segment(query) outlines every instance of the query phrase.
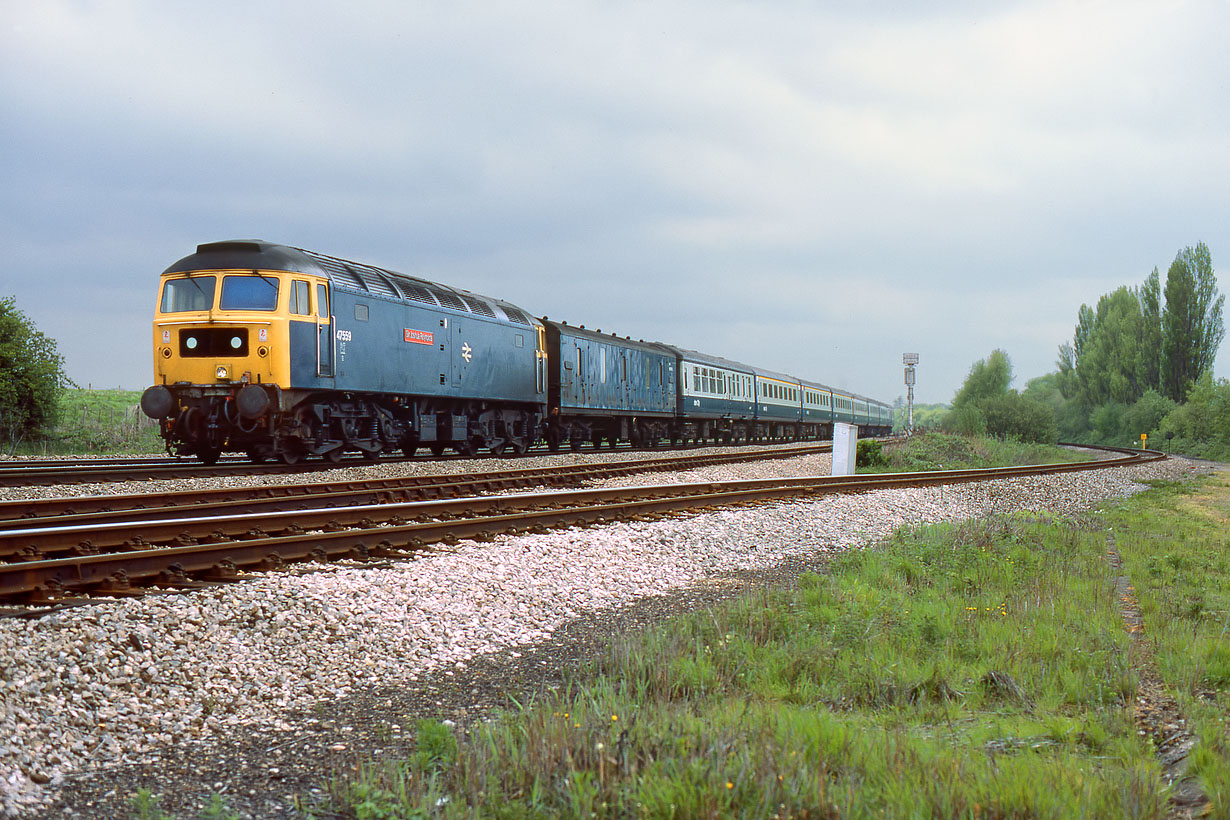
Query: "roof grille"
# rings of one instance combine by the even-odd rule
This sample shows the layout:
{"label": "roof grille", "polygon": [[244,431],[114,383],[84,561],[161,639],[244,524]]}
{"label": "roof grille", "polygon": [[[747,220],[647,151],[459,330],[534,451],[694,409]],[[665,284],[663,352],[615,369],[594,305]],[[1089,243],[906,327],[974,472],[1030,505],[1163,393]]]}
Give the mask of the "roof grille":
{"label": "roof grille", "polygon": [[467,305],[471,312],[492,318],[495,318],[495,313],[488,304],[483,301],[472,296],[465,296],[459,294],[459,298]]}
{"label": "roof grille", "polygon": [[383,295],[397,297],[401,297],[395,287],[390,281],[376,269],[367,269],[362,271],[365,275],[364,280],[370,291]]}
{"label": "roof grille", "polygon": [[455,310],[466,312],[467,308],[460,298],[454,293],[436,288],[427,288],[436,298],[442,306],[451,308]]}
{"label": "roof grille", "polygon": [[501,309],[510,321],[527,326],[532,326],[527,316],[520,310],[510,305],[501,305]]}
{"label": "roof grille", "polygon": [[349,267],[340,260],[310,251],[304,251],[330,273],[332,278],[345,285],[358,289],[365,289],[362,282]]}
{"label": "roof grille", "polygon": [[407,298],[412,300],[421,302],[432,306],[436,305],[436,300],[432,297],[431,293],[427,288],[420,284],[402,277],[397,279],[397,283],[400,287]]}

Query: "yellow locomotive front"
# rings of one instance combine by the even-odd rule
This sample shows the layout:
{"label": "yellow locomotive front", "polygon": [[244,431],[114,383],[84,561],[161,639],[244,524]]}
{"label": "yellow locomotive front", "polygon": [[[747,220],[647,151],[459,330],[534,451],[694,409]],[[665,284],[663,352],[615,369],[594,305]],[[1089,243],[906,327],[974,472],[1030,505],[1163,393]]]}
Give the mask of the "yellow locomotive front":
{"label": "yellow locomotive front", "polygon": [[161,384],[223,385],[255,383],[288,384],[289,368],[286,315],[279,315],[280,275],[250,271],[219,271],[163,277],[158,310],[153,324],[155,381]]}
{"label": "yellow locomotive front", "polygon": [[283,393],[291,387],[290,320],[314,317],[322,310],[327,317],[327,279],[298,272],[224,268],[186,271],[170,269],[161,276],[159,301],[153,325],[154,383],[141,397],[144,413],[159,420],[169,451],[179,455],[196,455],[206,462],[214,462],[222,451],[245,451],[254,457],[269,456]]}

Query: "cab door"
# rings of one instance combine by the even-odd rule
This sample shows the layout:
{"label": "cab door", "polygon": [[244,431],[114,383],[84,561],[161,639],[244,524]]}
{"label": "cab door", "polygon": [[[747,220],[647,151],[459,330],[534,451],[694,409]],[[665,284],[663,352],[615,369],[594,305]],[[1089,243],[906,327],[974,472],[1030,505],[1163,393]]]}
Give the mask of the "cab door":
{"label": "cab door", "polygon": [[544,326],[536,324],[535,381],[536,393],[541,395],[546,392],[547,382],[547,370],[546,335]]}
{"label": "cab door", "polygon": [[330,310],[331,306],[328,287],[323,283],[316,283],[315,313],[317,344],[317,377],[334,377],[334,360],[335,338],[333,331],[334,321]]}

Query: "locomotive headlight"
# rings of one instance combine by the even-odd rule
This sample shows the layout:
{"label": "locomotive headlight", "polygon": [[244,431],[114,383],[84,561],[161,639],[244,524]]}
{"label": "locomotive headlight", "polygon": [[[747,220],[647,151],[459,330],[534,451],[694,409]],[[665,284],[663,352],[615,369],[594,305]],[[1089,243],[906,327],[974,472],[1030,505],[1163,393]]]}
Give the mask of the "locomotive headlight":
{"label": "locomotive headlight", "polygon": [[228,367],[225,365],[218,365],[216,369],[216,378],[220,380],[228,380],[229,374]]}

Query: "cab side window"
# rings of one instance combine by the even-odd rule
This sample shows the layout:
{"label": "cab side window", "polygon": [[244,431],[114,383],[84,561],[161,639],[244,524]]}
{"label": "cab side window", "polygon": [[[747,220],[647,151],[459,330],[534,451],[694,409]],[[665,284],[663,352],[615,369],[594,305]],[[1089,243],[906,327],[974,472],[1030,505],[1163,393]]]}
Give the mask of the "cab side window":
{"label": "cab side window", "polygon": [[331,315],[328,297],[328,290],[326,285],[322,284],[317,284],[317,307],[318,315],[322,317],[322,321],[328,320]]}
{"label": "cab side window", "polygon": [[290,295],[290,299],[289,312],[294,315],[310,315],[311,313],[309,297],[310,291],[309,283],[301,280],[293,280]]}

